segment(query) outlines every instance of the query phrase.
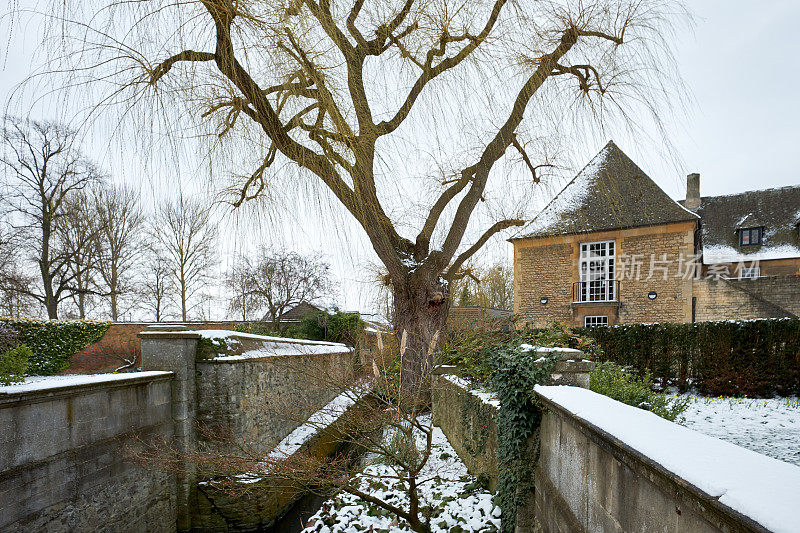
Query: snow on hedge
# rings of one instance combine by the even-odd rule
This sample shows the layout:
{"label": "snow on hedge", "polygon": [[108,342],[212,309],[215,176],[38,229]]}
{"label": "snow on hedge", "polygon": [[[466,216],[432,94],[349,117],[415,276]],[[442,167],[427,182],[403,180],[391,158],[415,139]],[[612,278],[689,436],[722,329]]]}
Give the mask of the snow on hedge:
{"label": "snow on hedge", "polygon": [[[501,510],[493,504],[491,493],[480,486],[475,478],[468,474],[466,466],[462,463],[440,428],[433,426],[432,453],[418,478],[426,482],[420,486],[421,506],[430,506],[434,515],[431,521],[432,533],[461,532],[489,533],[499,531]],[[348,493],[341,493],[324,503],[318,512],[310,518],[304,533],[353,533],[370,531],[390,533],[411,532],[410,528],[392,515],[380,508]],[[363,474],[359,474],[359,489],[368,494],[408,509],[408,497],[398,482],[387,478],[397,474],[385,464],[374,463],[366,466]],[[419,418],[421,425],[428,426],[432,424],[430,414]],[[418,449],[424,448],[422,433],[417,432]]]}
{"label": "snow on hedge", "polygon": [[626,405],[586,389],[562,386],[536,386],[536,392],[610,434],[731,508],[749,517],[775,533],[796,532],[800,517],[798,498],[800,494],[800,467],[775,459],[672,423],[652,413]]}

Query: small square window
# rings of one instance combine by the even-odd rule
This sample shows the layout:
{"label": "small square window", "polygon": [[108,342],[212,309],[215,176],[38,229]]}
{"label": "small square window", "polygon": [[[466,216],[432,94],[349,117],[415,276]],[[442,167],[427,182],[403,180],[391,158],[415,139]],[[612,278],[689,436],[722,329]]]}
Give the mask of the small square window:
{"label": "small square window", "polygon": [[758,245],[762,245],[763,228],[759,227],[755,228],[745,228],[739,230],[740,242],[740,246]]}
{"label": "small square window", "polygon": [[608,316],[585,316],[584,321],[584,327],[608,326]]}
{"label": "small square window", "polygon": [[741,267],[739,277],[741,279],[752,279],[760,277],[760,266],[753,266],[751,267]]}

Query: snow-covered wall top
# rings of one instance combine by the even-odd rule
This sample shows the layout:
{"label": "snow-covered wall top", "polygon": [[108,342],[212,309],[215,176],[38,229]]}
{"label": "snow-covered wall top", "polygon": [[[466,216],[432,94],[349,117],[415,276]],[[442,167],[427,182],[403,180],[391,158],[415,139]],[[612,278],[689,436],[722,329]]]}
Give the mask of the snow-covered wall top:
{"label": "snow-covered wall top", "polygon": [[199,333],[203,339],[224,340],[229,350],[228,354],[217,356],[211,361],[222,362],[229,362],[268,357],[300,355],[318,355],[347,353],[353,350],[347,345],[340,343],[258,335],[225,330],[198,330],[194,333]]}
{"label": "snow-covered wall top", "polygon": [[581,388],[537,386],[535,390],[539,395],[606,433],[648,458],[725,506],[749,518],[773,532],[796,532],[800,519],[800,508],[797,504],[800,493],[800,467],[783,462],[694,431],[661,418],[649,412],[623,404],[605,396]]}

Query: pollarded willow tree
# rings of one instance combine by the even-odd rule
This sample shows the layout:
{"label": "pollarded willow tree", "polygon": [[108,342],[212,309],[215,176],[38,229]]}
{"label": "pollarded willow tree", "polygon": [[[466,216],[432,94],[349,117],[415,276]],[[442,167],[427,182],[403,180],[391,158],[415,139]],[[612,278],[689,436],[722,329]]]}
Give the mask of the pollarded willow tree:
{"label": "pollarded willow tree", "polygon": [[[631,122],[637,108],[656,119],[674,84],[670,47],[675,23],[684,19],[682,5],[662,0],[210,0],[178,2],[96,0],[71,6],[60,28],[78,28],[57,44],[78,43],[78,48],[64,57],[81,61],[94,58],[88,78],[109,80],[126,105],[150,106],[183,117],[177,105],[182,101],[197,124],[214,134],[214,146],[234,145],[226,157],[211,158],[214,167],[230,169],[251,161],[250,171],[242,171],[235,205],[298,183],[315,182],[364,229],[392,288],[397,332],[405,336],[404,383],[414,390],[423,382],[439,332],[444,328],[449,308],[449,282],[461,274],[462,267],[494,234],[524,223],[521,210],[492,219],[494,207],[516,194],[517,189],[491,187],[503,178],[505,161],[515,162],[528,173],[527,184],[537,183],[548,164],[534,142],[562,137],[567,144],[586,127],[602,125],[613,116]],[[430,155],[409,171],[420,154]],[[438,177],[431,179],[430,168],[437,166]]]}

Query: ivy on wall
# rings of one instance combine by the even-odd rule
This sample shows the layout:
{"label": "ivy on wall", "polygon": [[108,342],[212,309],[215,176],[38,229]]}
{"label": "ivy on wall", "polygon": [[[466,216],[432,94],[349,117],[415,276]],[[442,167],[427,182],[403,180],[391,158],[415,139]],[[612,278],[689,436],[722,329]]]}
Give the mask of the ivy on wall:
{"label": "ivy on wall", "polygon": [[31,351],[28,363],[28,372],[33,375],[50,375],[55,374],[65,369],[69,366],[71,356],[101,339],[110,326],[111,322],[106,322],[86,320],[47,320],[0,318],[0,323],[17,332],[18,336],[18,342],[27,346]]}
{"label": "ivy on wall", "polygon": [[601,349],[599,359],[630,367],[642,374],[650,372],[660,387],[673,385],[684,391],[691,385],[701,393],[710,395],[787,396],[800,394],[800,319],[763,319],[759,320],[704,322],[685,324],[665,323],[624,325],[573,330],[577,333],[592,337]]}
{"label": "ivy on wall", "polygon": [[540,356],[532,351],[521,351],[518,342],[499,345],[492,350],[488,357],[492,372],[491,384],[501,403],[497,418],[498,442],[498,482],[495,498],[503,513],[502,526],[503,533],[512,533],[515,529],[517,511],[534,491],[534,470],[539,458],[539,434],[542,417],[541,408],[533,390],[535,385],[545,383],[549,379],[555,360],[554,355],[544,361],[535,361]]}

